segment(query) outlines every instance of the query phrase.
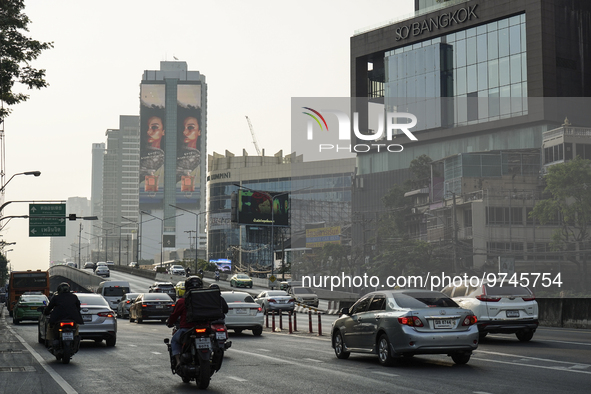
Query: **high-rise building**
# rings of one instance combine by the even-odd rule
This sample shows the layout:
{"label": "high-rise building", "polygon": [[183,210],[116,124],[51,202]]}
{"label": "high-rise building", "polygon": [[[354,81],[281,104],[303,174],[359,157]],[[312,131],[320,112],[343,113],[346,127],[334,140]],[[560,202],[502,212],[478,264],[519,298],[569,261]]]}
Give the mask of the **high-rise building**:
{"label": "high-rise building", "polygon": [[[91,197],[91,216],[96,216],[100,222],[102,220],[102,214],[103,182],[103,170],[105,151],[105,143],[92,143],[92,154]],[[100,230],[93,226],[90,226],[89,232],[90,238],[91,250],[98,250],[100,246]]]}
{"label": "high-rise building", "polygon": [[[159,70],[146,70],[143,75],[140,87],[140,164],[138,177],[139,183],[139,202],[142,221],[142,237],[141,258],[158,260],[166,255],[168,259],[181,258],[174,251],[190,247],[190,238],[183,232],[195,229],[199,214],[205,207],[205,165],[207,125],[207,87],[204,76],[197,71],[190,71],[185,61],[162,61]],[[198,240],[205,238],[203,233],[198,235]],[[200,232],[205,229],[202,225]]]}
{"label": "high-rise building", "polygon": [[118,265],[126,265],[130,262],[135,260],[133,241],[137,230],[138,216],[138,191],[139,135],[139,116],[120,115],[119,129],[109,129],[105,132],[107,138],[103,169],[102,196],[102,219],[95,224],[100,232],[101,246],[97,258],[114,261]]}
{"label": "high-rise building", "polygon": [[[89,224],[95,222],[79,221],[66,221],[66,237],[50,237],[50,260],[52,263],[69,261],[77,263],[80,268],[80,262],[84,263],[90,255],[90,250],[89,239],[87,235],[81,233],[82,230],[87,231]],[[91,202],[85,197],[69,197],[66,203],[66,212],[69,214],[75,214],[79,217],[90,216],[91,210]]]}
{"label": "high-rise building", "polygon": [[[386,113],[406,112],[415,114],[419,122],[413,130],[418,141],[412,141],[403,134],[395,135],[395,142],[404,146],[402,152],[392,153],[374,149],[357,154],[357,173],[353,198],[353,211],[383,212],[382,198],[394,184],[401,184],[411,177],[409,166],[412,160],[423,155],[444,163],[452,163],[452,156],[459,155],[457,160],[482,159],[488,155],[467,155],[472,152],[507,151],[513,149],[538,149],[542,146],[544,133],[559,127],[567,116],[574,126],[588,126],[591,122],[589,107],[591,92],[591,69],[586,66],[591,60],[591,3],[583,1],[555,0],[531,0],[515,1],[493,0],[453,0],[447,1],[415,0],[415,14],[374,29],[360,32],[351,38],[351,97],[366,97],[367,102],[382,104]],[[462,177],[470,176],[467,172],[450,173],[448,167],[442,189],[443,202],[433,200],[433,190],[427,193],[432,211],[449,202],[451,198],[463,192]],[[469,164],[452,167],[468,171],[483,168],[482,177],[488,176],[486,162]],[[364,105],[357,105],[353,110],[359,113],[360,128],[367,124],[368,110]],[[368,230],[355,226],[353,240],[360,239]],[[511,170],[511,163],[503,163],[503,174]]]}

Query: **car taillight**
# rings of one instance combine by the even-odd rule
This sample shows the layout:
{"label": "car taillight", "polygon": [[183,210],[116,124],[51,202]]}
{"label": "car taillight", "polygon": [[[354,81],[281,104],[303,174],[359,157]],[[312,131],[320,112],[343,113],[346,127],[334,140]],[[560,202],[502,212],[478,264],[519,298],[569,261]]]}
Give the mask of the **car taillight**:
{"label": "car taillight", "polygon": [[422,323],[421,319],[415,316],[414,317],[410,316],[412,317],[398,317],[398,320],[400,324],[417,327],[423,327],[423,323]]}
{"label": "car taillight", "polygon": [[296,301],[294,298],[290,298],[292,299],[289,299],[288,303],[292,303]]}
{"label": "car taillight", "polygon": [[462,326],[469,326],[477,323],[477,317],[473,315],[468,315],[470,316],[466,316],[462,323]]}
{"label": "car taillight", "polygon": [[126,303],[128,304],[132,301],[129,300],[127,300]]}
{"label": "car taillight", "polygon": [[175,306],[175,304],[172,304],[171,307],[174,308]]}
{"label": "car taillight", "polygon": [[111,318],[115,316],[112,313],[108,312],[99,312],[97,315],[101,317],[107,317]]}
{"label": "car taillight", "polygon": [[475,297],[477,298],[477,299],[484,302],[496,302],[500,301],[501,297],[495,297],[484,295],[480,295]]}
{"label": "car taillight", "polygon": [[535,296],[533,295],[532,295],[528,297],[522,297],[523,301],[533,301],[535,300]]}
{"label": "car taillight", "polygon": [[142,308],[143,306],[144,308],[149,306],[146,304],[142,304]]}
{"label": "car taillight", "polygon": [[67,326],[74,327],[74,322],[60,322],[60,327],[65,327]]}
{"label": "car taillight", "polygon": [[269,299],[268,302],[271,303],[275,303],[278,302],[274,299]]}

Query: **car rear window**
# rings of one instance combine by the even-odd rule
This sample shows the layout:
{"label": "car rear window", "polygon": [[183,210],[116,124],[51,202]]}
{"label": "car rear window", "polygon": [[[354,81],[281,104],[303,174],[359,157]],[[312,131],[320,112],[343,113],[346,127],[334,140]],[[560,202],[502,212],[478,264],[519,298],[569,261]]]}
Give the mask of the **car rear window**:
{"label": "car rear window", "polygon": [[21,302],[42,302],[47,301],[47,298],[44,296],[39,296],[31,295],[33,296],[26,295],[28,296],[21,296],[20,301]]}
{"label": "car rear window", "polygon": [[227,303],[238,302],[244,302],[253,303],[255,302],[253,298],[249,294],[245,293],[227,293],[223,292],[222,296]]}
{"label": "car rear window", "polygon": [[460,307],[454,301],[443,293],[433,292],[414,292],[410,293],[398,293],[393,295],[397,305],[403,308],[409,308],[413,309],[415,308],[438,307]]}
{"label": "car rear window", "polygon": [[144,296],[144,300],[148,300],[150,301],[157,300],[172,301],[172,299],[167,294],[161,293],[145,293]]}
{"label": "car rear window", "polygon": [[486,295],[495,295],[499,296],[508,295],[521,296],[526,295],[530,295],[531,293],[528,288],[520,286],[516,286],[504,282],[502,286],[498,285],[494,286],[485,285],[486,289]]}
{"label": "car rear window", "polygon": [[312,289],[306,288],[293,288],[293,292],[296,294],[315,294],[310,290]]}
{"label": "car rear window", "polygon": [[131,290],[127,287],[121,287],[117,286],[115,287],[105,287],[103,290],[104,296],[122,296],[127,293]]}
{"label": "car rear window", "polygon": [[270,291],[266,294],[268,294],[268,296],[288,296],[288,294],[284,291]]}
{"label": "car rear window", "polygon": [[109,307],[108,303],[102,296],[86,294],[78,293],[76,293],[76,294],[82,305],[96,305]]}

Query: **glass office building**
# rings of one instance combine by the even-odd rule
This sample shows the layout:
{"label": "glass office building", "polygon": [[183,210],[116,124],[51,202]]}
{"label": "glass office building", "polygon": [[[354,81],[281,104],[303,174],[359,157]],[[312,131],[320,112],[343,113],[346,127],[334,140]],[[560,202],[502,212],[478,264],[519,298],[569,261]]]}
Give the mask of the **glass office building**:
{"label": "glass office building", "polygon": [[[321,162],[303,162],[302,156],[288,155],[237,157],[227,152],[225,156],[215,154],[209,157],[208,165],[209,171],[207,179],[208,201],[207,229],[208,237],[208,260],[231,259],[234,267],[243,270],[267,269],[271,263],[270,243],[272,233],[275,240],[275,250],[295,247],[297,238],[305,244],[305,227],[313,223],[328,227],[351,225],[351,188],[355,159],[344,159]],[[246,190],[289,194],[289,226],[249,225],[240,225],[231,221],[232,203],[232,194],[237,192],[240,187]]]}

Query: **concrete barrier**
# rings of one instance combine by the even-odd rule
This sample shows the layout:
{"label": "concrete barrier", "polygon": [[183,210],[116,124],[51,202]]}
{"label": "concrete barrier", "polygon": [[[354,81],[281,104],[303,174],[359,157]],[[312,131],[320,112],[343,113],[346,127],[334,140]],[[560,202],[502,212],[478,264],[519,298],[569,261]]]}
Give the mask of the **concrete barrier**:
{"label": "concrete barrier", "polygon": [[[62,278],[79,286],[86,289],[91,292],[95,292],[101,282],[106,279],[95,275],[89,270],[83,270],[64,265],[57,265],[49,268],[49,273],[50,277]],[[51,288],[58,280],[53,279],[50,285],[51,290],[55,292],[55,288]]]}
{"label": "concrete barrier", "polygon": [[591,329],[591,298],[537,298],[539,313],[539,317],[540,325],[556,327],[574,328]]}

